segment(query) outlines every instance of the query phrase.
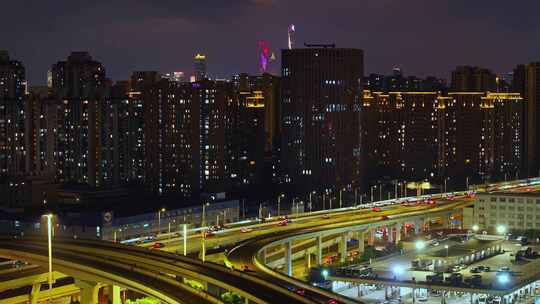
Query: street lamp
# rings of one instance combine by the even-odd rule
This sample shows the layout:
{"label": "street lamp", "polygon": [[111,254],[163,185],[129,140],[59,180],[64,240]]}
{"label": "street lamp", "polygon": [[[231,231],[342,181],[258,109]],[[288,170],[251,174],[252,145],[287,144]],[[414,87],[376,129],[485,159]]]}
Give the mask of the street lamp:
{"label": "street lamp", "polygon": [[500,234],[505,234],[506,232],[506,227],[503,225],[498,225],[496,228],[497,233]]}
{"label": "street lamp", "polygon": [[47,226],[48,246],[48,279],[49,291],[52,292],[53,277],[52,268],[52,222],[53,214],[45,214],[44,217],[46,217],[47,221]]}
{"label": "street lamp", "polygon": [[340,188],[339,197],[339,207],[341,210],[342,206],[342,191],[346,189],[343,188],[341,190]]}
{"label": "street lamp", "polygon": [[472,229],[476,234],[478,232],[479,228],[480,227],[476,224],[475,223],[472,227]]}
{"label": "street lamp", "polygon": [[284,194],[280,194],[279,196],[278,194],[278,204],[277,215],[279,218],[280,214],[280,210],[281,198],[285,196]]}
{"label": "street lamp", "polygon": [[161,234],[161,213],[165,212],[167,210],[164,208],[160,208],[162,209],[158,210],[158,232],[156,236],[160,234]]}
{"label": "street lamp", "polygon": [[394,280],[398,280],[399,276],[405,273],[405,268],[401,265],[395,265],[392,269],[392,271],[394,275]]}
{"label": "street lamp", "polygon": [[425,242],[422,240],[417,240],[415,243],[415,248],[420,251],[421,250],[423,250],[426,246]]}
{"label": "street lamp", "polygon": [[446,250],[446,257],[448,257],[449,253],[449,245],[444,245],[444,247]]}
{"label": "street lamp", "polygon": [[375,201],[374,200],[374,195],[373,191],[374,193],[374,188],[378,187],[375,185],[370,187],[371,193],[371,202]]}
{"label": "street lamp", "polygon": [[316,191],[311,191],[309,194],[309,211],[311,214],[312,210],[312,194],[316,194]]}
{"label": "street lamp", "polygon": [[[206,227],[206,207],[210,205],[210,201],[207,201],[202,203],[202,214],[201,227],[201,231],[202,237],[201,235],[202,248],[201,253],[202,261],[205,262],[206,249],[205,245],[206,233],[205,225]],[[213,196],[209,198],[213,200],[216,198]]]}

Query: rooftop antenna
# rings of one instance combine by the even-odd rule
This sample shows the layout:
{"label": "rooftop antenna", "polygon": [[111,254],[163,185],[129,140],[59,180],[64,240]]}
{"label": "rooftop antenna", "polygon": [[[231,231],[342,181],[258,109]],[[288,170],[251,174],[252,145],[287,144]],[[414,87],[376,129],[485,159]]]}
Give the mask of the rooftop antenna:
{"label": "rooftop antenna", "polygon": [[292,49],[294,46],[295,40],[294,42],[295,30],[295,26],[294,24],[290,24],[288,28],[288,49]]}

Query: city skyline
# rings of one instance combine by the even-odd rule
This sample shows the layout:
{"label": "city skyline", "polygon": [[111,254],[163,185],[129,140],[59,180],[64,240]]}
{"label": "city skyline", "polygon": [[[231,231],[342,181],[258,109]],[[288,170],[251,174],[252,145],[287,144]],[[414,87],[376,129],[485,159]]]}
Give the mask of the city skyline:
{"label": "city skyline", "polygon": [[[287,47],[287,29],[290,23],[296,24],[296,45],[300,47],[305,42],[329,42],[341,47],[362,48],[366,53],[366,73],[387,73],[394,66],[401,66],[407,74],[423,76],[432,75],[449,79],[449,71],[456,65],[477,65],[487,67],[498,73],[510,72],[516,63],[534,61],[540,47],[534,40],[540,29],[534,22],[534,15],[540,4],[526,0],[519,15],[506,14],[514,8],[510,2],[492,1],[487,8],[478,3],[413,1],[406,4],[383,1],[370,1],[359,3],[345,1],[329,4],[298,1],[292,4],[277,0],[245,0],[225,4],[216,3],[211,6],[206,2],[192,2],[179,5],[172,2],[153,3],[141,1],[131,2],[128,9],[121,0],[113,4],[95,3],[76,4],[61,2],[54,5],[34,3],[23,7],[17,3],[7,3],[7,10],[13,12],[0,22],[3,27],[13,29],[5,33],[7,39],[17,40],[15,45],[5,47],[13,57],[26,63],[29,85],[45,84],[47,71],[51,63],[65,57],[73,50],[88,51],[108,68],[107,73],[113,80],[125,80],[134,70],[183,71],[191,76],[193,56],[198,53],[207,54],[209,75],[220,78],[243,72],[256,73],[258,60],[257,41],[268,40],[271,51],[278,57],[268,71],[279,75],[280,50]],[[32,23],[11,27],[21,18],[33,19]],[[332,23],[320,22],[339,15]],[[217,29],[226,35],[213,36]],[[35,45],[48,45],[44,49]]]}

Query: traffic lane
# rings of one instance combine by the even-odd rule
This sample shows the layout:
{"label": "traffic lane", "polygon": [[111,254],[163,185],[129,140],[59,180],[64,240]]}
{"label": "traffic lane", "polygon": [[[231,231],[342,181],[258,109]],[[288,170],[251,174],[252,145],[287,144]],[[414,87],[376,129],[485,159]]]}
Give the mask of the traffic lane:
{"label": "traffic lane", "polygon": [[[214,239],[225,238],[230,235],[234,235],[238,238],[237,241],[240,241],[253,235],[257,231],[264,231],[268,229],[273,229],[279,224],[280,219],[273,218],[265,223],[260,223],[252,225],[247,225],[223,230],[215,233]],[[329,213],[313,215],[308,214],[301,217],[291,217],[292,223],[304,223],[315,222],[349,217],[353,216],[357,213],[362,214],[372,212],[372,208],[357,208],[355,209],[334,211],[337,209],[331,209],[327,211]],[[171,238],[165,237],[152,242],[138,244],[143,247],[150,247],[157,242],[174,245],[183,245],[183,236],[176,236]],[[389,210],[404,207],[399,204],[395,204],[382,207],[378,207],[385,210]],[[188,235],[188,239],[200,239],[202,234],[200,233],[196,233]],[[240,234],[237,233],[246,227],[252,229],[252,231]],[[245,234],[245,238],[241,236]]]}
{"label": "traffic lane", "polygon": [[[209,263],[203,263],[197,260],[182,258],[168,253],[157,251],[151,251],[142,248],[123,246],[116,246],[111,243],[107,243],[91,241],[77,240],[79,241],[66,240],[66,244],[56,242],[56,247],[62,247],[69,251],[84,252],[90,251],[94,254],[107,257],[108,259],[132,263],[139,267],[147,265],[146,269],[150,269],[162,273],[169,273],[177,271],[179,275],[186,276],[186,269],[196,274],[204,274],[206,278],[198,278],[205,282],[209,278],[216,279],[247,293],[262,297],[263,301],[267,303],[271,303],[277,300],[287,303],[307,303],[303,299],[298,302],[298,297],[284,289],[280,290],[253,281],[250,277],[243,273],[231,270],[220,265],[216,265]],[[80,243],[84,243],[88,246],[80,246]],[[187,259],[190,263],[184,263]]]}
{"label": "traffic lane", "polygon": [[[83,254],[76,254],[53,248],[54,264],[55,269],[63,273],[78,276],[82,274],[86,277],[96,278],[101,282],[114,283],[127,288],[169,303],[205,303],[209,304],[213,302],[189,292],[178,286],[181,283],[175,282],[171,279],[160,279],[148,274],[138,272],[135,265],[113,263],[104,259],[99,259]],[[10,250],[1,252],[0,255],[4,255],[10,257],[19,253],[30,254],[37,257],[32,262],[45,267],[47,263],[48,252],[47,247],[38,245],[32,245],[12,240],[8,242],[0,242],[0,248]]]}

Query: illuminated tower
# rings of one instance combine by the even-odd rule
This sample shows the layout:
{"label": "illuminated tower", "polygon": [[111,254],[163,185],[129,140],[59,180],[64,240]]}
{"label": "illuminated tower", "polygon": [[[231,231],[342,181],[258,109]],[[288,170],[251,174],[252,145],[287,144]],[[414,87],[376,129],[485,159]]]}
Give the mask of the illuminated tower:
{"label": "illuminated tower", "polygon": [[288,49],[292,49],[294,45],[295,39],[294,40],[295,32],[295,25],[293,24],[291,24],[288,29]]}
{"label": "illuminated tower", "polygon": [[264,40],[260,40],[259,42],[258,40],[259,56],[259,70],[261,74],[266,73],[267,71],[270,60],[270,53],[268,45],[268,42]]}
{"label": "illuminated tower", "polygon": [[207,78],[206,63],[206,56],[201,54],[196,54],[194,58],[194,69],[195,81],[199,81],[204,79]]}

